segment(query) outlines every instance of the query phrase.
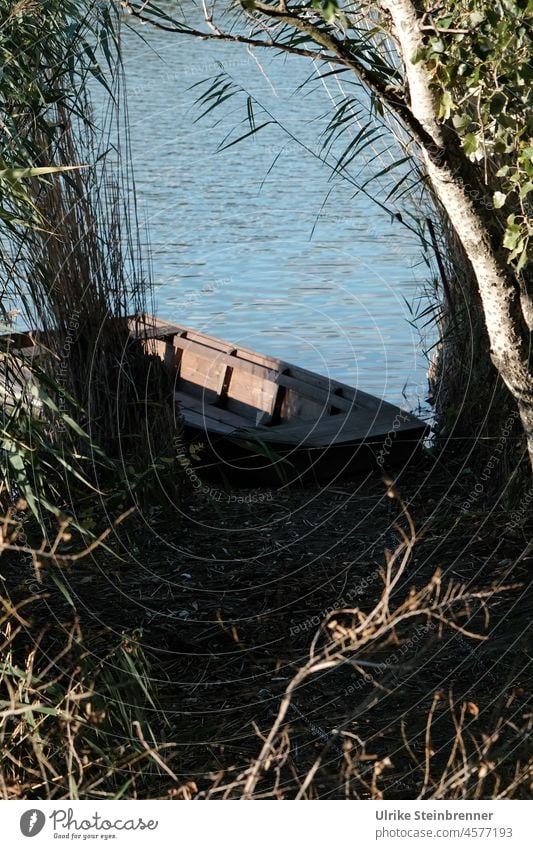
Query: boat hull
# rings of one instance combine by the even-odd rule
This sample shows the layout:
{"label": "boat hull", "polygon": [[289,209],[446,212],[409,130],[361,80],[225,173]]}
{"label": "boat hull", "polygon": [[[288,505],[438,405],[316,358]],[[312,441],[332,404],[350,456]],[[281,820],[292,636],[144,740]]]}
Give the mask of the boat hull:
{"label": "boat hull", "polygon": [[335,444],[311,448],[272,444],[267,448],[251,439],[214,438],[209,432],[185,425],[186,440],[194,445],[196,459],[192,459],[192,467],[201,480],[222,484],[227,483],[250,487],[259,486],[276,487],[326,483],[375,471],[400,468],[412,462],[419,453],[427,432],[425,428],[395,437],[386,436],[382,439],[369,442],[362,441],[354,444]]}

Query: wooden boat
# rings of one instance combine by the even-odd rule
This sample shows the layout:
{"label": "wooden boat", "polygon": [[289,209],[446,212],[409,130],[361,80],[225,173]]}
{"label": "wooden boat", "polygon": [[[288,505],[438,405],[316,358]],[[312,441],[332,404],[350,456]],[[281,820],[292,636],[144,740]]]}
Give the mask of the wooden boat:
{"label": "wooden boat", "polygon": [[147,350],[158,354],[173,377],[175,397],[189,438],[204,445],[200,466],[204,473],[214,472],[231,480],[245,478],[247,482],[277,484],[308,479],[322,481],[379,467],[407,462],[420,445],[428,429],[425,423],[396,406],[355,388],[283,361],[149,315],[141,327],[137,322],[135,335],[143,340]]}
{"label": "wooden boat", "polygon": [[[189,440],[201,445],[197,470],[205,475],[253,485],[276,485],[306,480],[323,481],[376,468],[406,463],[416,452],[428,430],[427,425],[418,418],[370,394],[286,362],[152,316],[130,319],[130,335],[140,340],[147,353],[159,355],[172,378],[175,400]],[[38,332],[3,334],[0,341],[28,357],[38,356],[45,341]],[[0,396],[17,395],[21,377],[9,389],[1,387]]]}

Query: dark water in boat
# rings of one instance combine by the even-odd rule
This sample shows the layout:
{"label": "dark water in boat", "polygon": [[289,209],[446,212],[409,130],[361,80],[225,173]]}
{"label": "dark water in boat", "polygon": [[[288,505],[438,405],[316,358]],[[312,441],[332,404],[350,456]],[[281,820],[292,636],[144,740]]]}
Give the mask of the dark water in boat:
{"label": "dark water in boat", "polygon": [[[327,169],[314,154],[320,150],[319,135],[326,121],[318,119],[342,93],[330,78],[308,87],[306,97],[295,89],[314,69],[308,60],[290,57],[278,58],[266,51],[249,55],[243,46],[203,43],[142,27],[123,33],[134,165],[142,221],[148,222],[158,315],[329,375],[412,409],[427,395],[426,362],[418,331],[408,323],[412,317],[406,304],[418,296],[429,270],[421,263],[418,240],[361,193],[354,197],[354,187]],[[190,90],[192,85],[221,71],[219,64],[271,111],[296,138],[310,147],[307,152],[277,126],[267,126],[258,135],[217,154],[217,147],[228,133],[246,117],[246,97],[231,99],[199,123],[195,101],[201,87]],[[383,154],[370,165],[378,170],[391,163],[391,155]],[[366,162],[361,158],[351,170],[355,174]],[[247,132],[244,122],[232,138]],[[384,192],[383,188],[371,184],[369,192]],[[265,120],[256,106],[256,124]]]}

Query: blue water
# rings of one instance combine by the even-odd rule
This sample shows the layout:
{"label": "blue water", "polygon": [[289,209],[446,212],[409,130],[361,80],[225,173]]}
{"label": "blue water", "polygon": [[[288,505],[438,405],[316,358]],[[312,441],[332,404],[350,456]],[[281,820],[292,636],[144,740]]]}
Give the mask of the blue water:
{"label": "blue water", "polygon": [[[295,90],[314,69],[307,59],[274,56],[267,51],[253,57],[241,46],[200,42],[142,27],[142,40],[134,28],[123,35],[133,158],[141,220],[148,225],[158,315],[318,371],[413,409],[427,392],[426,363],[418,331],[409,324],[412,317],[405,301],[415,302],[428,275],[416,238],[366,197],[339,176],[331,180],[331,172],[319,159],[319,136],[327,121],[318,117],[331,110],[331,99],[341,95],[334,82],[314,82],[305,96]],[[277,126],[270,125],[255,136],[218,153],[217,148],[229,132],[231,139],[246,132],[246,95],[231,99],[200,122],[196,100],[202,88],[190,86],[221,71],[221,66],[273,114],[298,142]],[[352,173],[369,168],[380,169],[392,161],[386,153],[370,163],[371,153],[353,165]],[[383,181],[368,188],[383,200],[387,186]],[[266,120],[256,104],[256,124]]]}

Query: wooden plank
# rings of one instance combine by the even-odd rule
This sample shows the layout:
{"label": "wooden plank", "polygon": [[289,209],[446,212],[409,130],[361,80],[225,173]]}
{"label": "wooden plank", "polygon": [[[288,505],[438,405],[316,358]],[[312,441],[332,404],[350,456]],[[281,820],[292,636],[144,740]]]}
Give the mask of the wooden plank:
{"label": "wooden plank", "polygon": [[35,345],[35,341],[33,337],[33,332],[11,332],[13,333],[2,334],[0,337],[0,344],[2,348],[7,347],[16,350],[26,350],[33,347]]}
{"label": "wooden plank", "polygon": [[144,322],[135,321],[135,317],[128,318],[128,325],[132,334],[137,338],[146,339],[163,338],[166,336],[175,335],[184,332],[186,328],[165,321],[157,317],[150,315],[146,315]]}
{"label": "wooden plank", "polygon": [[196,351],[186,347],[182,352],[177,385],[180,390],[189,392],[198,397],[203,397],[209,402],[217,398],[220,394],[223,383],[225,371],[225,362],[220,359],[211,357],[200,345]]}
{"label": "wooden plank", "polygon": [[[387,433],[392,427],[397,414],[401,413],[400,422],[394,427],[395,433],[410,428],[420,429],[421,425],[418,419],[402,411],[398,407],[370,396],[370,401],[364,408],[353,404],[350,400],[331,391],[324,392],[320,385],[303,384],[288,374],[275,376],[270,369],[222,354],[216,359],[234,366],[228,389],[228,408],[243,415],[252,425],[257,423],[266,424],[265,417],[258,419],[256,414],[262,409],[268,415],[274,412],[275,400],[275,385],[272,378],[286,390],[280,411],[281,418],[288,421],[277,427],[299,426],[298,420],[315,421],[330,417],[329,412],[331,406],[341,408],[342,412],[334,416],[330,431],[323,438],[328,439],[341,428],[344,435],[347,426],[341,420],[350,417],[352,431],[354,420],[358,423],[353,434],[341,439],[361,438],[371,424],[373,433],[380,432]],[[360,393],[354,391],[355,397],[359,400]],[[198,350],[195,343],[190,343],[194,350]],[[304,424],[305,432],[309,431],[309,426]],[[266,392],[266,397],[261,398],[261,392]],[[212,401],[214,397],[210,396],[206,400]],[[284,431],[288,436],[290,431]]]}
{"label": "wooden plank", "polygon": [[[321,383],[318,379],[313,383],[305,382],[293,376],[293,371],[291,368],[289,374],[281,373],[277,379],[278,384],[292,390],[292,393],[297,393],[310,400],[314,401],[319,405],[318,412],[322,409],[332,407],[348,412],[358,407],[352,401],[340,395],[335,394],[338,388],[337,384]],[[327,381],[327,378],[322,378],[323,382]],[[377,403],[377,399],[375,399],[375,406]]]}
{"label": "wooden plank", "polygon": [[[304,384],[328,386],[330,392],[334,394],[339,393],[339,397],[346,400],[351,406],[365,408],[374,409],[378,403],[384,403],[378,397],[351,386],[325,376],[320,375],[289,363],[288,367],[291,375],[295,380],[301,380]],[[342,405],[340,409],[346,409]]]}
{"label": "wooden plank", "polygon": [[277,383],[300,392],[307,397],[320,402],[322,396],[321,381],[327,384],[327,390],[324,397],[330,405],[348,413],[368,412],[378,416],[390,415],[392,422],[398,413],[401,413],[401,429],[410,423],[420,426],[420,420],[414,416],[401,410],[397,406],[357,389],[346,386],[336,381],[331,381],[319,375],[313,375],[319,380],[313,384],[300,381],[299,376],[313,374],[295,367],[290,367],[290,375],[280,375]]}
{"label": "wooden plank", "polygon": [[[378,397],[339,381],[316,373],[292,364],[284,363],[283,370],[288,369],[291,378],[301,381],[305,385],[322,387],[336,398],[336,393],[340,393],[338,397],[347,401],[349,406],[375,408],[377,404],[387,402],[382,402]],[[341,409],[347,409],[348,407],[341,406]]]}
{"label": "wooden plank", "polygon": [[176,344],[180,344],[182,339],[202,347],[209,350],[220,351],[229,354],[235,350],[235,347],[230,343],[197,331],[187,328],[180,335],[179,340],[176,341]]}
{"label": "wooden plank", "polygon": [[199,431],[215,434],[218,436],[231,437],[235,435],[236,428],[219,421],[210,419],[208,426],[205,416],[195,410],[189,408],[185,409],[182,408],[183,419],[186,425]]}
{"label": "wooden plank", "polygon": [[296,421],[316,421],[323,415],[329,416],[330,407],[325,398],[317,401],[312,400],[306,395],[297,390],[287,389],[284,395],[280,411],[281,421],[288,423]]}
{"label": "wooden plank", "polygon": [[143,350],[148,354],[156,354],[163,362],[166,368],[171,374],[175,372],[179,365],[181,355],[181,351],[176,348],[172,340],[175,337],[167,337],[161,340],[155,338],[150,340],[146,340],[146,344],[143,345]]}
{"label": "wooden plank", "polygon": [[256,352],[240,346],[235,346],[235,355],[238,359],[254,363],[276,371],[280,372],[287,368],[288,364],[274,357]]}
{"label": "wooden plank", "polygon": [[[334,431],[329,427],[324,429],[321,422],[314,428],[302,426],[287,428],[282,427],[275,429],[264,427],[250,428],[245,427],[237,428],[195,410],[189,408],[182,410],[185,423],[201,432],[211,433],[231,439],[253,439],[254,435],[259,441],[281,450],[288,447],[306,450],[324,450],[337,447],[383,441],[389,431],[381,427],[362,428],[356,423],[348,423]],[[424,435],[424,428],[411,428],[413,441],[419,441]],[[328,419],[328,425],[332,425],[332,420]]]}
{"label": "wooden plank", "polygon": [[[277,370],[284,368],[287,364],[278,359],[229,342],[186,326],[177,325],[165,321],[155,316],[147,315],[145,325],[142,335],[144,336],[146,329],[147,338],[162,337],[171,334],[179,334],[190,340],[218,350],[234,351],[236,356],[254,363],[260,365]],[[134,320],[130,318],[130,326],[134,328]]]}
{"label": "wooden plank", "polygon": [[182,391],[176,391],[174,394],[175,399],[182,410],[189,409],[204,417],[206,425],[211,421],[217,421],[229,426],[234,429],[249,428],[251,424],[250,420],[236,413],[209,403],[204,403],[198,398],[193,398],[189,394]]}
{"label": "wooden plank", "polygon": [[[346,389],[336,382],[331,382],[326,378],[303,371],[306,377],[313,377],[313,382],[304,382],[295,377],[301,370],[291,368],[281,375],[269,366],[243,359],[219,349],[208,348],[201,343],[188,337],[176,337],[173,344],[184,351],[194,351],[197,355],[215,360],[234,369],[228,388],[228,398],[267,412],[272,412],[276,391],[269,385],[275,383],[293,391],[288,395],[285,407],[281,414],[283,418],[305,414],[311,417],[321,414],[322,409],[329,406],[346,411],[354,410],[354,403],[344,395]],[[307,405],[303,400],[299,403],[294,392],[316,403]],[[368,396],[372,401],[372,405],[375,409],[379,403],[378,399]],[[352,394],[359,400],[359,393],[351,389]],[[342,391],[343,395],[336,395],[336,391]],[[262,380],[266,385],[261,389]],[[202,371],[196,373],[201,377]],[[215,388],[209,384],[210,389]]]}
{"label": "wooden plank", "polygon": [[392,431],[396,434],[412,432],[414,434],[421,434],[425,427],[423,423],[415,419],[404,422],[393,428],[398,409],[393,407],[395,411],[391,416],[390,409],[377,414],[373,411],[360,410],[353,414],[345,416],[324,417],[314,425],[308,423],[287,424],[261,430],[261,438],[270,443],[297,445],[308,447],[316,447],[354,442],[376,440]]}
{"label": "wooden plank", "polygon": [[[269,382],[273,380],[273,373],[278,375],[277,383],[302,394],[309,399],[323,405],[329,404],[341,410],[347,411],[353,408],[354,404],[364,406],[376,407],[378,399],[335,381],[296,366],[290,366],[282,361],[264,356],[245,348],[235,348],[212,336],[159,321],[152,331],[154,335],[166,335],[169,331],[176,332],[177,337],[172,341],[175,346],[184,350],[204,351],[206,355],[220,352],[228,357],[224,362],[234,368],[253,375],[259,375]],[[310,416],[315,415],[320,411],[317,406],[303,404],[299,406],[293,396],[290,405],[294,410],[300,408],[302,413],[306,410]],[[244,403],[241,390],[230,396]],[[266,409],[262,405],[259,409]]]}
{"label": "wooden plank", "polygon": [[210,350],[223,352],[237,359],[239,363],[254,365],[278,372],[280,368],[287,366],[282,361],[232,344],[190,328],[172,324],[153,317],[153,325],[147,323],[146,328],[140,335],[144,338],[149,339],[153,338],[163,340],[168,336],[175,335],[174,344],[178,347],[189,347],[198,346]]}
{"label": "wooden plank", "polygon": [[259,375],[240,369],[237,363],[232,371],[227,391],[227,400],[226,405],[229,410],[241,411],[253,417],[253,423],[256,423],[258,414],[265,413],[271,416],[274,408],[278,388],[275,382],[266,378],[263,374]]}
{"label": "wooden plank", "polygon": [[276,383],[277,373],[259,364],[241,360],[228,351],[210,348],[187,336],[173,339],[178,349],[183,349],[178,387],[197,396],[204,396],[208,402],[212,402],[218,397],[230,411],[244,415],[250,424],[255,425],[258,419],[264,420],[272,415],[278,389]]}
{"label": "wooden plank", "polygon": [[[324,417],[315,423],[305,422],[283,424],[276,427],[261,426],[253,427],[250,422],[230,411],[207,405],[178,392],[174,393],[185,415],[188,409],[195,414],[195,421],[200,423],[201,428],[208,430],[216,424],[223,424],[231,428],[232,438],[249,437],[254,433],[260,440],[272,445],[299,445],[303,448],[321,448],[329,446],[356,443],[362,441],[376,441],[386,436],[392,428],[395,416],[391,416],[388,411],[377,416],[367,411],[359,412],[346,416]],[[404,423],[394,429],[395,433],[405,433],[411,431],[416,438],[422,435],[424,425],[416,419],[414,423]]]}
{"label": "wooden plank", "polygon": [[255,374],[265,378],[273,380],[278,373],[275,369],[266,367],[250,361],[240,359],[231,353],[234,349],[228,346],[226,350],[219,349],[208,347],[197,341],[184,337],[177,337],[173,340],[176,347],[209,357],[234,368],[238,368],[251,374]]}
{"label": "wooden plank", "polygon": [[[303,396],[323,406],[330,405],[344,411],[350,411],[359,407],[365,407],[369,409],[376,409],[382,402],[378,398],[322,376],[297,367],[287,366],[284,373],[279,373],[271,366],[274,361],[264,357],[267,366],[248,360],[241,359],[237,356],[227,353],[222,353],[222,348],[216,349],[205,348],[201,343],[192,339],[181,337],[175,340],[175,344],[185,350],[194,350],[199,352],[203,349],[206,354],[217,352],[217,359],[236,370],[259,376],[268,381],[275,381],[280,385],[299,393]],[[320,411],[318,407],[309,408],[310,414],[315,414]]]}

